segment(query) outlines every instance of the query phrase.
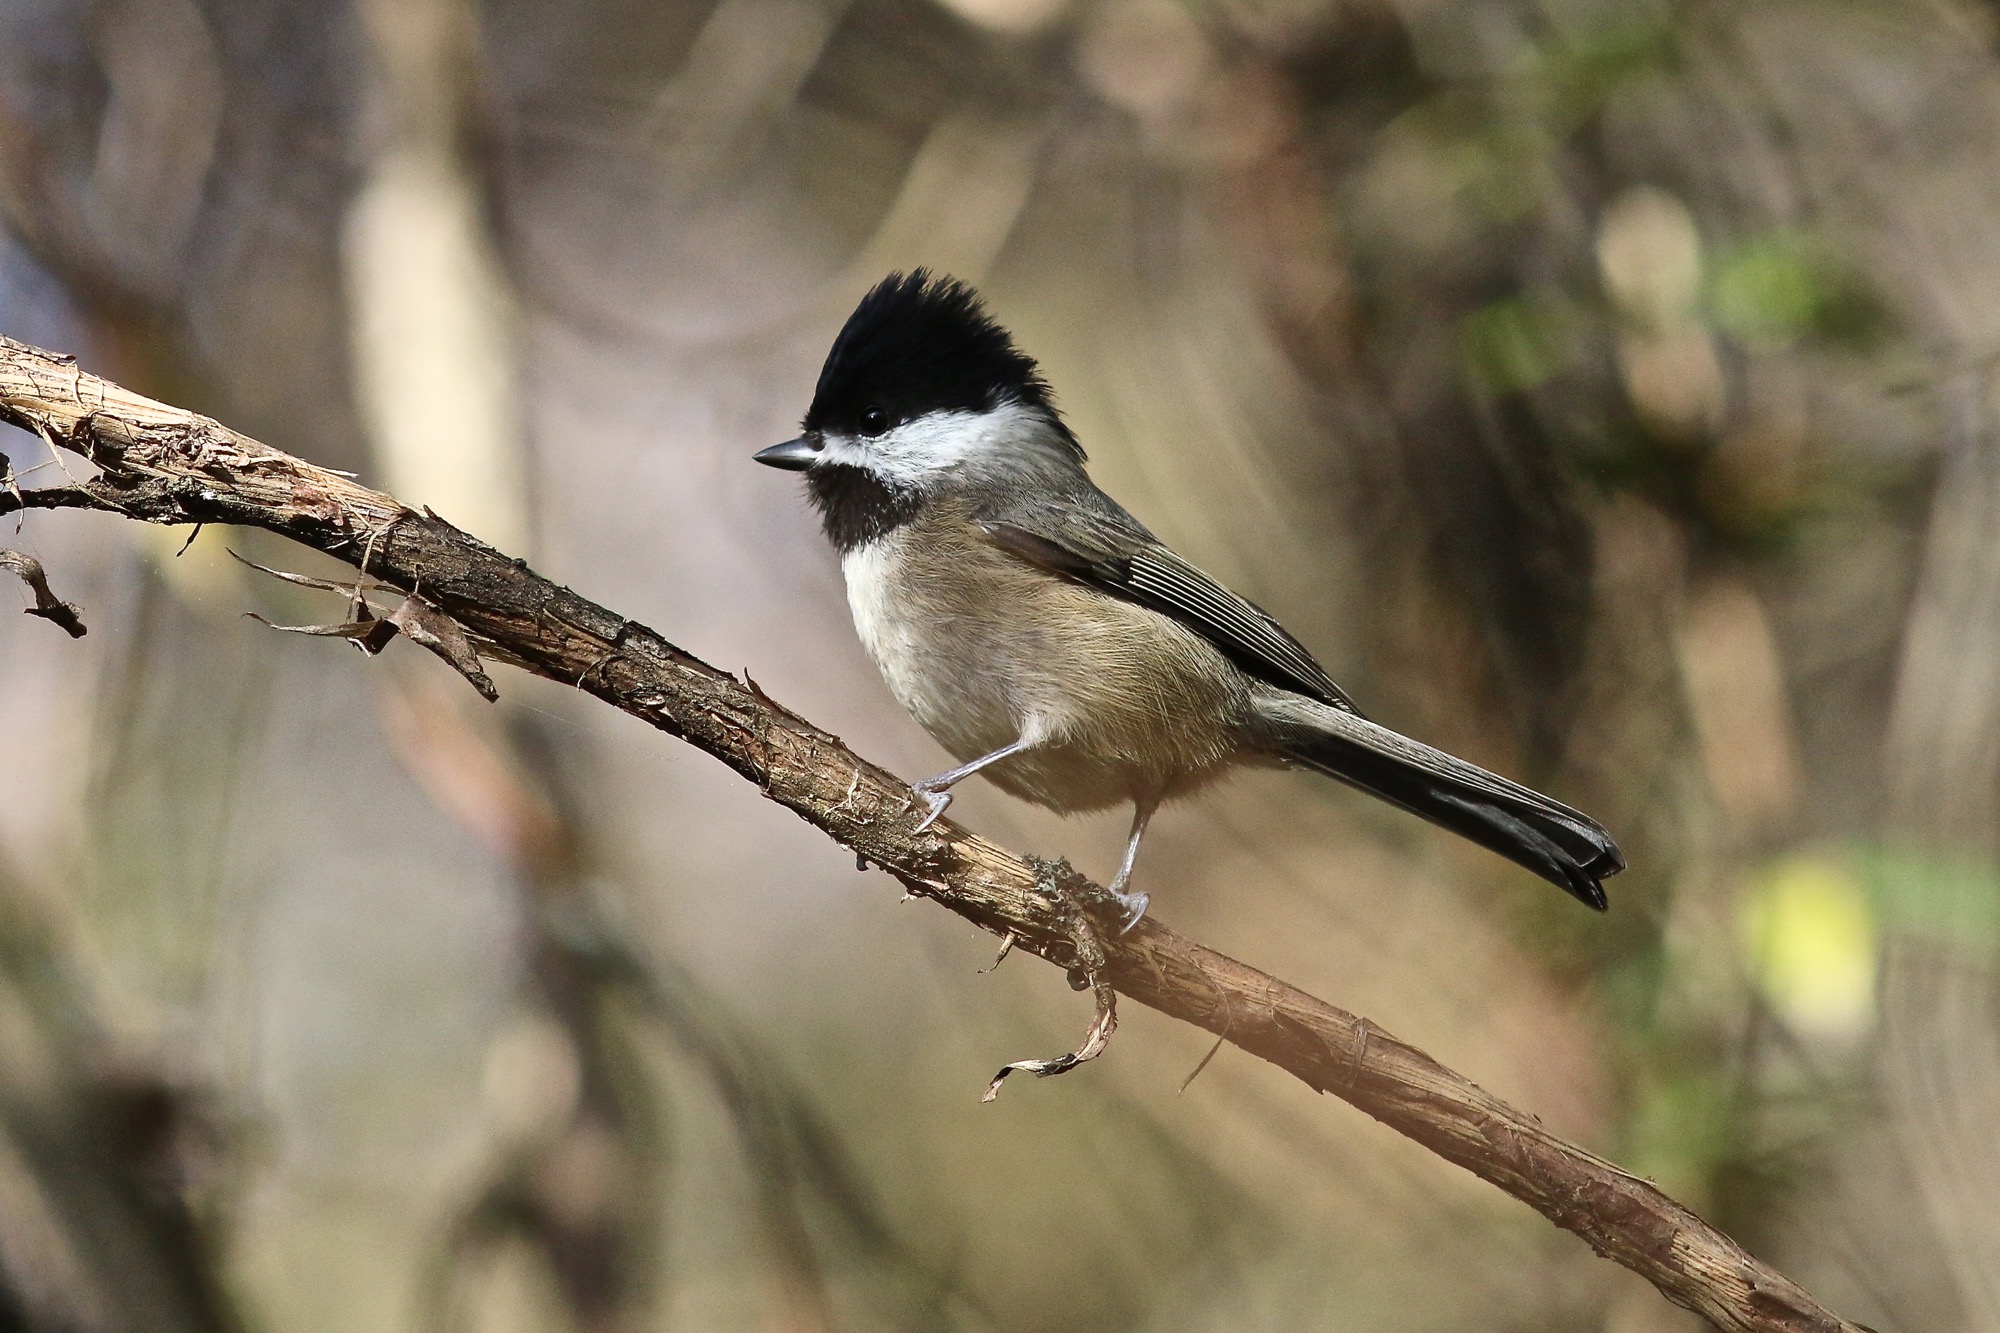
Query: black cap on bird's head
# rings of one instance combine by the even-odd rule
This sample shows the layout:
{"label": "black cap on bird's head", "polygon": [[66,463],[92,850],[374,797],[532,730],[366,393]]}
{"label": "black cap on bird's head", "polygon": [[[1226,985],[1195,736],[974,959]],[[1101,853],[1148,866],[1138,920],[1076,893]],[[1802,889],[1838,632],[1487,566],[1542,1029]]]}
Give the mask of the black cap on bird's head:
{"label": "black cap on bird's head", "polygon": [[1050,391],[1035,363],[988,314],[976,291],[954,277],[933,277],[921,267],[907,274],[891,274],[863,297],[836,338],[822,369],[804,428],[862,435],[886,418],[889,426],[937,411],[982,412],[1008,402],[1054,411]]}
{"label": "black cap on bird's head", "polygon": [[801,439],[763,451],[757,459],[778,467],[812,467],[824,437],[873,438],[917,419],[941,413],[983,414],[1005,407],[1026,408],[1041,416],[1067,446],[1082,455],[1055,408],[1052,393],[1033,359],[1018,349],[1009,334],[987,312],[977,293],[963,282],[920,269],[889,275],[863,297],[834,341],[820,374]]}

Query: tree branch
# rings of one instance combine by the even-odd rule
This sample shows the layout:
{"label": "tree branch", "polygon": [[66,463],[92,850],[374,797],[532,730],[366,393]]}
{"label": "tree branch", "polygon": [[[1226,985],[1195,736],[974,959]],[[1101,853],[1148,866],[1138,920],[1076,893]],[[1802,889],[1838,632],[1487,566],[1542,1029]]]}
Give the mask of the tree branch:
{"label": "tree branch", "polygon": [[[0,338],[0,417],[97,464],[101,475],[78,486],[0,493],[0,514],[21,507],[98,508],[161,524],[217,523],[261,527],[338,558],[459,623],[482,652],[580,689],[715,756],[760,789],[907,887],[1064,969],[1078,967],[1070,902],[1099,897],[1103,890],[1066,866],[1027,861],[945,819],[917,833],[926,808],[901,780],[855,755],[837,738],[643,627],[556,585],[441,519],[231,431],[209,419],[150,400],[84,372],[70,359]],[[1516,1197],[1723,1329],[1748,1333],[1860,1333],[1653,1185],[1549,1133],[1536,1121],[1373,1024],[1184,937],[1149,916],[1124,937],[1102,939],[1103,975],[1120,994],[1211,1032],[1342,1099]]]}

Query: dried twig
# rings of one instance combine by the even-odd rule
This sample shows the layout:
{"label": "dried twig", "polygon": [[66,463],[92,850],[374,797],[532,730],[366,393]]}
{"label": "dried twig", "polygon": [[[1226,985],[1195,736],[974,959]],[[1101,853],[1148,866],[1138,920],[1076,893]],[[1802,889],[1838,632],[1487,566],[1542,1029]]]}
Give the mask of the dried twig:
{"label": "dried twig", "polygon": [[[0,549],[0,568],[16,574],[29,588],[36,598],[36,606],[25,609],[25,613],[46,618],[65,630],[73,638],[81,638],[88,632],[80,617],[80,608],[55,596],[49,586],[45,572],[39,560],[25,553],[8,549]],[[0,500],[13,498],[0,494]]]}
{"label": "dried twig", "polygon": [[[982,1097],[982,1103],[996,1100],[1002,1083],[1014,1072],[1028,1072],[1039,1078],[1063,1074],[1102,1054],[1117,1026],[1115,991],[1105,977],[1106,955],[1099,936],[1065,878],[1071,871],[1066,861],[1048,862],[1028,857],[1065,915],[1075,961],[1068,974],[1073,989],[1090,989],[1096,1005],[1093,1020],[1082,1042],[1072,1051],[1052,1059],[1032,1059],[1010,1062],[995,1074]],[[1014,937],[1010,930],[992,967],[996,968],[1010,950]]]}
{"label": "dried twig", "polygon": [[1028,1059],[1008,1063],[997,1072],[982,1095],[981,1102],[992,1102],[997,1098],[1002,1083],[1014,1072],[1028,1072],[1039,1078],[1065,1073],[1101,1055],[1117,1025],[1114,991],[1109,984],[1099,980],[1091,985],[1096,1005],[1093,1020],[1082,1042],[1072,1051],[1051,1059]]}
{"label": "dried twig", "polygon": [[[0,496],[0,513],[13,508],[95,508],[161,524],[204,522],[262,527],[359,566],[408,595],[416,593],[509,662],[585,691],[708,752],[855,853],[891,872],[906,887],[1067,970],[1083,966],[1067,900],[1096,901],[1104,890],[1063,867],[1051,894],[1044,870],[945,819],[918,833],[923,807],[905,783],[860,758],[829,734],[643,627],[556,585],[439,519],[191,414],[79,372],[69,360],[0,339],[0,417],[70,445],[104,470],[90,483]],[[1103,945],[1102,982],[1131,999],[1198,1026],[1349,1102],[1516,1197],[1723,1328],[1751,1333],[1857,1333],[1857,1329],[1652,1185],[1551,1134],[1536,1121],[1377,1026],[1186,938],[1151,917]]]}

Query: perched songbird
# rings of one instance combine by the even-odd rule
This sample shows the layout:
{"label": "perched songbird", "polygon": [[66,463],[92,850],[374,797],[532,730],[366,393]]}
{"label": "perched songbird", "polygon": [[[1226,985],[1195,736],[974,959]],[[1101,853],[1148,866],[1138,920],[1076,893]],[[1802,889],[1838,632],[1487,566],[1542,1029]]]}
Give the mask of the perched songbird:
{"label": "perched songbird", "polygon": [[756,461],[801,473],[841,562],[856,630],[894,695],[961,765],[914,785],[930,804],[924,827],[946,810],[953,785],[978,772],[1008,792],[1066,814],[1133,804],[1129,843],[1111,888],[1122,900],[1128,926],[1144,913],[1148,896],[1128,891],[1142,836],[1155,809],[1243,764],[1309,767],[1377,796],[1513,860],[1597,909],[1607,905],[1600,879],[1624,868],[1619,850],[1603,828],[1578,810],[1367,720],[1301,644],[1267,614],[1171,551],[1087,477],[1084,451],[1057,411],[1047,382],[966,285],[920,271],[890,276],[864,297],[832,344],[799,438],[757,452]]}

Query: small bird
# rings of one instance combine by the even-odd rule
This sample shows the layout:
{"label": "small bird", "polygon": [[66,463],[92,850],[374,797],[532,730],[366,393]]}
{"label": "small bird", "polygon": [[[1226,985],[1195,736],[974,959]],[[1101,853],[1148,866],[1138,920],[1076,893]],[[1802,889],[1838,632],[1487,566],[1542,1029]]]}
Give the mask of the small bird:
{"label": "small bird", "polygon": [[1607,905],[1600,880],[1624,868],[1619,848],[1596,821],[1548,797],[1370,721],[1277,620],[1177,555],[1087,477],[1085,453],[1057,410],[1047,381],[966,284],[920,270],[890,275],[862,299],[831,346],[798,438],[756,452],[755,461],[800,473],[841,563],[857,634],[895,696],[960,765],[913,785],[929,807],[922,829],[946,811],[954,785],[977,773],[1014,795],[1068,815],[1130,803],[1135,811],[1123,859],[1110,885],[1128,929],[1143,916],[1149,897],[1129,890],[1142,838],[1159,804],[1197,791],[1239,764],[1311,768],[1371,794],[1513,860],[1600,911]]}

